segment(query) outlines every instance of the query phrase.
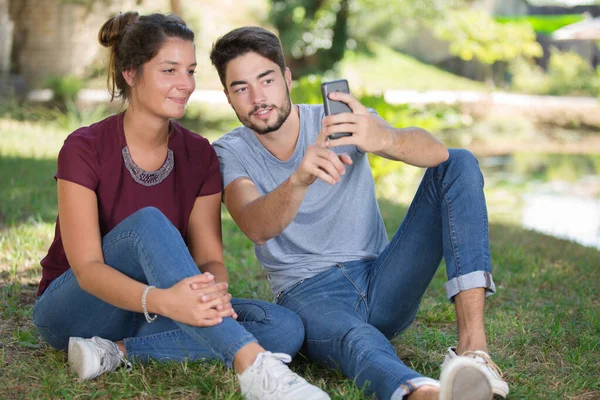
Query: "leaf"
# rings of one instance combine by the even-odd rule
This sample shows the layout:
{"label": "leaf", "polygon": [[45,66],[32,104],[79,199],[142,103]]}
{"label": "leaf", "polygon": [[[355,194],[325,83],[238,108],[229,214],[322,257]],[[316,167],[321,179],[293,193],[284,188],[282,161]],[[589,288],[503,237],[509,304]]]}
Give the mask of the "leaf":
{"label": "leaf", "polygon": [[39,348],[40,346],[38,343],[36,336],[30,331],[25,331],[17,330],[16,334],[15,335],[18,342],[22,347],[33,348]]}

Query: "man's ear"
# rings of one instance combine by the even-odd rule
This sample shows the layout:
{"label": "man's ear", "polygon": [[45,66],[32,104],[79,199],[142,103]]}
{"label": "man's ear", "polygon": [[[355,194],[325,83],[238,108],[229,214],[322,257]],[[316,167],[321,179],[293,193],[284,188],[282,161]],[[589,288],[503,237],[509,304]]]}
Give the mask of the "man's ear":
{"label": "man's ear", "polygon": [[229,104],[229,105],[233,107],[231,103],[231,100],[227,89],[223,89],[223,91],[226,97]]}
{"label": "man's ear", "polygon": [[125,80],[130,87],[134,87],[135,86],[136,74],[137,71],[136,71],[132,69],[128,69],[130,70],[123,71],[122,74]]}
{"label": "man's ear", "polygon": [[291,70],[287,67],[286,67],[284,75],[288,89],[291,93],[292,85],[292,77]]}

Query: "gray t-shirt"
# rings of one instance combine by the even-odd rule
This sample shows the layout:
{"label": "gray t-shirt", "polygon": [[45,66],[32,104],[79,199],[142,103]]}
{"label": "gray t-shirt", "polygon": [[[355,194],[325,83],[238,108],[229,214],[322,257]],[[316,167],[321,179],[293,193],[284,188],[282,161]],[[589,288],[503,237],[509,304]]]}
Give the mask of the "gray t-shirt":
{"label": "gray t-shirt", "polygon": [[[309,188],[298,212],[292,223],[280,234],[261,245],[255,245],[256,256],[267,272],[274,295],[288,288],[298,281],[314,276],[340,263],[362,259],[372,259],[382,252],[388,242],[387,236],[376,198],[373,178],[366,154],[354,146],[341,146],[332,149],[336,152],[349,154],[353,161],[352,166],[346,166],[346,173],[336,185],[330,185],[318,178]],[[289,160],[282,161],[273,156],[259,141],[251,130],[244,126],[235,129],[222,137],[213,144],[219,158],[224,188],[239,177],[247,177],[255,184],[261,196],[273,191],[297,169],[308,147],[319,134],[324,113],[322,105],[310,105],[300,104],[299,108],[300,132],[294,153]]]}

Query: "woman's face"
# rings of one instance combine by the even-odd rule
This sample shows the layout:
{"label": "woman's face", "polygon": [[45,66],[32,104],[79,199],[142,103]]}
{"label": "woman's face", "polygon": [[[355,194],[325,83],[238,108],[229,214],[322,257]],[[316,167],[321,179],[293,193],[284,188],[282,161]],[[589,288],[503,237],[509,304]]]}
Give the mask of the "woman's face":
{"label": "woman's face", "polygon": [[125,72],[125,78],[131,87],[130,106],[135,110],[165,118],[180,118],[184,114],[186,105],[195,88],[195,79],[194,75],[197,64],[194,44],[190,41],[177,38],[168,38],[158,52],[155,57],[148,61],[136,72],[140,75],[135,79],[135,73]]}

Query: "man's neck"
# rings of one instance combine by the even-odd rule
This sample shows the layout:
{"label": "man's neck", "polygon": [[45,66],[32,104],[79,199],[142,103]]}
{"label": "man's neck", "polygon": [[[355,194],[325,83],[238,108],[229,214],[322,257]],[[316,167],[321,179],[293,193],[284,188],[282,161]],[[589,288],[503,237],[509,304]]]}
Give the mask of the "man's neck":
{"label": "man's neck", "polygon": [[266,149],[274,156],[281,161],[285,161],[291,158],[294,153],[299,136],[300,128],[299,106],[292,105],[292,109],[288,117],[281,127],[277,130],[263,135],[258,134],[254,132],[257,138]]}

